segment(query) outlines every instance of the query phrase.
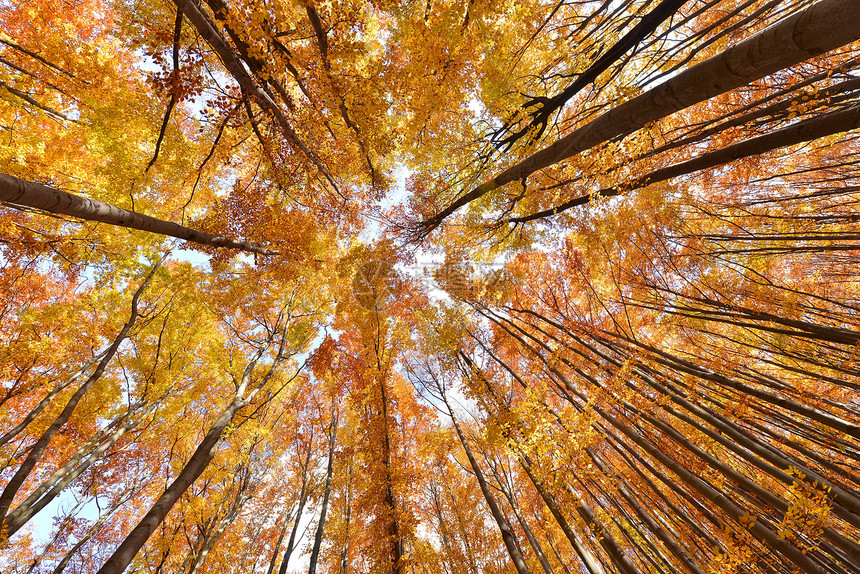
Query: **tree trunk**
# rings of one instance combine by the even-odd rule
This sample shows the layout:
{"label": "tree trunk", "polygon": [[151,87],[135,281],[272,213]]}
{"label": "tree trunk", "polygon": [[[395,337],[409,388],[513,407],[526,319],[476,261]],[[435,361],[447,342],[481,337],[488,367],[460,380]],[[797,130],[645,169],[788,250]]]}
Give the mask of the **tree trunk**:
{"label": "tree trunk", "polygon": [[246,400],[237,396],[210,428],[203,440],[177,477],[159,498],[150,510],[124,540],[97,574],[121,574],[182,495],[207,467],[214,456],[224,431],[230,423],[238,410],[247,404]]}
{"label": "tree trunk", "polygon": [[279,551],[284,537],[289,526],[289,514],[286,520],[284,520],[284,524],[274,547],[268,569],[267,570],[267,574],[272,574],[273,571],[277,562],[277,558],[279,555]]}
{"label": "tree trunk", "polygon": [[[386,379],[383,375],[379,380],[381,404],[381,412],[383,432],[382,458],[385,469],[385,502],[391,514],[389,520],[389,535],[391,547],[392,569],[393,574],[402,574],[405,566],[403,559],[403,538],[397,513],[392,471],[391,455],[392,454],[388,413],[388,399],[386,385]],[[377,369],[381,371],[381,365],[377,360]]]}
{"label": "tree trunk", "polygon": [[540,563],[542,568],[546,574],[553,574],[552,568],[536,537],[534,535],[530,527],[523,517],[520,512],[514,495],[505,482],[504,476],[496,471],[492,464],[490,464],[491,471],[495,477],[500,490],[507,500],[528,541]]}
{"label": "tree trunk", "polygon": [[0,174],[0,200],[19,206],[25,206],[53,213],[169,236],[213,247],[225,247],[262,255],[276,255],[271,251],[258,244],[205,233],[181,225],[122,209],[101,201],[85,198],[38,183],[30,182],[5,174]]}
{"label": "tree trunk", "polygon": [[99,529],[117,509],[129,499],[130,499],[134,489],[130,488],[118,497],[99,517],[88,529],[87,531],[63,557],[53,570],[52,574],[61,574],[65,569],[74,556],[80,549],[85,544],[94,536]]}
{"label": "tree trunk", "polygon": [[[640,19],[636,25],[584,71],[577,76],[576,80],[561,92],[546,100],[533,99],[522,108],[525,112],[529,107],[536,106],[535,110],[528,113],[531,120],[528,125],[516,133],[503,138],[497,145],[510,147],[533,127],[539,128],[534,140],[543,133],[552,114],[559,109],[582,89],[593,82],[614,63],[653,32],[667,19],[675,15],[687,0],[662,0],[654,9]],[[506,124],[496,132],[496,136],[501,135],[508,131],[510,124]]]}
{"label": "tree trunk", "polygon": [[348,475],[347,494],[345,502],[346,507],[345,518],[345,541],[341,551],[341,569],[340,574],[348,574],[349,560],[350,532],[351,506],[352,480],[352,464],[350,460],[348,468]]}
{"label": "tree trunk", "polygon": [[312,444],[308,443],[308,451],[303,468],[302,485],[299,498],[297,513],[287,546],[279,570],[279,574],[286,574],[289,561],[296,544],[296,537],[304,507],[308,497],[308,488],[310,465],[309,467],[312,450]]}
{"label": "tree trunk", "polygon": [[[17,493],[41,457],[51,440],[72,415],[78,404],[86,393],[101,376],[121,344],[128,336],[131,329],[139,318],[138,305],[140,297],[153,278],[162,261],[161,259],[153,267],[145,279],[132,296],[130,318],[124,325],[96,369],[83,385],[80,386],[70,398],[62,411],[31,448],[29,454],[18,470],[6,486],[0,498],[0,522],[5,530],[6,522],[6,514]],[[0,186],[2,186],[5,176],[0,175]]]}
{"label": "tree trunk", "polygon": [[475,459],[449,404],[443,395],[444,400],[456,432],[463,447],[470,465],[478,481],[479,486],[494,519],[501,533],[502,539],[516,569],[519,574],[531,574],[520,553],[515,542],[510,526],[498,506]]}
{"label": "tree trunk", "polygon": [[60,494],[66,487],[92,465],[126,433],[137,425],[147,413],[154,410],[154,404],[142,416],[119,425],[113,432],[108,434],[103,432],[96,436],[103,441],[87,456],[89,448],[79,452],[41,484],[33,493],[7,516],[8,532],[10,536],[19,529]]}
{"label": "tree trunk", "polygon": [[684,565],[691,574],[706,574],[701,568],[690,556],[676,539],[662,528],[639,503],[636,499],[636,495],[631,493],[622,477],[615,476],[587,448],[591,458],[597,466],[605,475],[613,477],[617,482],[618,491],[644,523]]}
{"label": "tree trunk", "polygon": [[426,233],[440,224],[447,216],[476,199],[510,182],[522,180],[537,171],[617,137],[629,134],[652,122],[693,105],[759,79],[823,53],[843,46],[860,38],[860,13],[854,0],[819,0],[815,4],[736,44],[724,51],[684,70],[662,84],[614,108],[552,144],[507,169],[488,182],[477,187],[422,223]]}
{"label": "tree trunk", "polygon": [[[719,166],[740,159],[763,154],[778,149],[855,129],[860,126],[860,106],[854,105],[846,109],[829,113],[797,123],[797,124],[715,150],[683,162],[666,167],[617,185],[599,190],[594,196],[609,197],[694,172]],[[549,217],[577,206],[588,204],[592,199],[592,194],[575,198],[552,208],[524,216],[511,218],[506,222],[515,223],[525,223]]]}
{"label": "tree trunk", "polygon": [[332,422],[332,429],[330,439],[330,448],[327,466],[326,478],[320,516],[315,535],[312,551],[309,562],[309,574],[315,574],[317,562],[323,538],[325,522],[331,489],[332,478],[333,474],[333,463],[338,421],[336,416]]}
{"label": "tree trunk", "polygon": [[0,438],[0,447],[6,444],[27,427],[48,405],[56,395],[83,376],[87,371],[103,357],[104,351],[94,358],[63,382],[50,391],[48,395],[41,400],[24,418],[21,422],[11,429]]}
{"label": "tree trunk", "polygon": [[193,2],[189,0],[174,0],[175,5],[182,11],[195,28],[218,55],[222,62],[229,72],[246,93],[253,95],[260,105],[274,116],[286,136],[317,168],[336,190],[337,185],[316,155],[300,139],[281,110],[269,96],[259,88],[254,80],[234,53],[220,33],[211,25],[209,21]]}
{"label": "tree trunk", "polygon": [[283,328],[277,353],[269,369],[261,379],[254,382],[254,389],[250,390],[254,368],[276,337],[278,325],[276,325],[265,345],[260,346],[246,367],[237,388],[235,397],[220,416],[212,425],[190,459],[175,479],[136,526],[123,541],[97,574],[121,574],[130,563],[155,530],[164,520],[168,513],[188,488],[204,471],[214,457],[224,432],[238,411],[249,403],[271,378],[283,358],[287,334],[287,328]]}

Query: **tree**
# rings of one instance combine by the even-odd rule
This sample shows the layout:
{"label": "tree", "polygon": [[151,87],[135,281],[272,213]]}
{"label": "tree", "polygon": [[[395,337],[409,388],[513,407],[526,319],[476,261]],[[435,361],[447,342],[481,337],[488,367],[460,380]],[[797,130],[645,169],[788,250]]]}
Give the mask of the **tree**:
{"label": "tree", "polygon": [[0,570],[16,574],[54,572],[431,574],[844,573],[860,570],[860,391],[857,259],[860,16],[850,0],[541,0],[456,2],[222,0],[190,1],[39,0],[0,5]]}

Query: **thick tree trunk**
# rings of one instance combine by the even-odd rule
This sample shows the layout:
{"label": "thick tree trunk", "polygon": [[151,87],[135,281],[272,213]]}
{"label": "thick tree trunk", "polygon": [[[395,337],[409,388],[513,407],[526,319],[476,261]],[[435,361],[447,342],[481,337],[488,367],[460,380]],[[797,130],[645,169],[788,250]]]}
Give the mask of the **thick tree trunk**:
{"label": "thick tree trunk", "polygon": [[259,347],[245,368],[232,401],[209,429],[192,456],[175,479],[136,526],[123,541],[97,574],[121,574],[130,563],[155,530],[164,520],[171,509],[190,486],[204,471],[214,457],[224,432],[239,410],[250,403],[253,399],[272,377],[284,355],[287,333],[287,328],[283,327],[278,350],[270,367],[264,376],[258,380],[252,381],[253,372],[260,359],[272,344],[280,327],[277,323],[265,345]]}
{"label": "thick tree trunk", "polygon": [[85,198],[38,183],[30,182],[5,174],[0,174],[0,200],[18,206],[25,206],[53,213],[164,235],[214,247],[225,247],[262,255],[276,255],[271,251],[258,244],[210,234],[160,219],[122,209],[101,201]]}
{"label": "thick tree trunk", "polygon": [[121,574],[182,495],[187,489],[204,471],[214,456],[224,431],[233,419],[236,412],[248,403],[246,399],[237,396],[210,428],[203,440],[177,477],[159,498],[139,523],[129,534],[97,574]]}
{"label": "thick tree trunk", "polygon": [[426,233],[438,226],[447,216],[476,199],[510,182],[522,180],[537,171],[617,137],[629,134],[652,122],[693,105],[854,41],[860,38],[860,13],[854,0],[821,0],[811,6],[736,44],[724,51],[679,73],[662,84],[616,107],[543,149],[528,157],[458,199],[422,224]]}
{"label": "thick tree trunk", "polygon": [[[856,129],[860,124],[860,106],[854,105],[847,109],[825,114],[770,133],[739,142],[680,163],[669,166],[614,186],[599,190],[594,196],[610,197],[697,171],[712,168],[740,159],[760,155],[781,148]],[[588,204],[592,199],[592,194],[575,198],[549,209],[524,216],[511,218],[505,222],[516,223],[525,223],[553,216],[577,206]]]}

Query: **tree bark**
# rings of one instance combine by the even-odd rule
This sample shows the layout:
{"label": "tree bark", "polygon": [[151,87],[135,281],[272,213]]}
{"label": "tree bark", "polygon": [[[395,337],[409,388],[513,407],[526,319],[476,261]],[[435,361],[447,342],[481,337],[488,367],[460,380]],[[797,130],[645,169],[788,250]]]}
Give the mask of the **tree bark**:
{"label": "tree bark", "polygon": [[333,471],[334,451],[335,447],[338,421],[336,415],[332,422],[332,429],[330,439],[330,448],[327,466],[325,486],[319,521],[316,529],[312,551],[309,561],[309,574],[315,574],[317,562],[323,538],[326,517],[331,489]]}
{"label": "tree bark", "polygon": [[[121,574],[130,563],[155,530],[164,520],[170,510],[190,486],[205,470],[215,455],[225,430],[232,421],[236,413],[250,402],[272,377],[284,355],[287,333],[287,328],[283,327],[279,347],[271,366],[264,376],[257,381],[251,381],[254,368],[277,336],[277,323],[265,345],[259,347],[245,368],[233,399],[216,421],[211,426],[192,456],[175,479],[136,526],[123,541],[97,574]],[[253,390],[249,389],[253,382]]]}
{"label": "tree bark", "polygon": [[286,574],[289,561],[296,544],[296,537],[304,507],[308,497],[308,487],[310,468],[310,461],[312,450],[312,444],[308,444],[308,450],[303,469],[302,483],[297,510],[297,514],[295,519],[286,550],[279,568],[279,574]]}
{"label": "tree bark", "polygon": [[616,107],[504,171],[494,178],[470,191],[421,224],[425,233],[429,233],[448,216],[472,201],[510,182],[523,180],[533,173],[617,137],[629,134],[652,122],[693,105],[854,41],[860,38],[860,14],[854,0],[819,0],[815,4],[740,42],[722,52],[679,73],[662,84]]}
{"label": "tree bark", "polygon": [[552,208],[524,216],[510,218],[505,222],[514,223],[525,223],[552,216],[577,206],[588,204],[595,197],[609,197],[705,169],[716,167],[740,159],[760,155],[781,148],[856,129],[860,124],[860,106],[854,105],[846,109],[826,114],[800,122],[794,125],[743,141],[655,171],[620,184],[602,189],[592,195],[580,196]]}
{"label": "tree bark", "polygon": [[493,517],[499,529],[505,546],[518,574],[531,574],[520,553],[515,542],[510,526],[498,506],[475,459],[459,425],[454,416],[452,408],[443,394],[444,400],[456,432],[463,447],[470,465],[478,481],[480,489],[485,499]]}
{"label": "tree bark", "polygon": [[552,568],[536,537],[534,535],[530,527],[523,517],[519,509],[514,495],[506,485],[504,475],[498,473],[491,463],[490,468],[495,477],[500,490],[507,500],[528,541],[540,563],[542,568],[546,574],[553,574]]}
{"label": "tree bark", "polygon": [[290,124],[288,119],[277,105],[257,84],[241,63],[225,40],[208,19],[191,0],[174,0],[175,4],[185,15],[194,27],[218,55],[225,67],[245,92],[254,96],[260,105],[273,115],[286,136],[315,166],[325,177],[336,190],[337,185],[317,156],[301,140]]}
{"label": "tree bark", "polygon": [[28,181],[5,174],[0,174],[0,201],[7,202],[16,206],[23,206],[63,215],[174,237],[203,245],[236,249],[261,255],[276,255],[271,251],[258,244],[210,234],[181,225],[123,209],[101,201],[85,198],[38,183]]}
{"label": "tree bark", "polygon": [[[151,281],[164,259],[155,264],[145,279],[132,296],[130,318],[124,325],[94,371],[84,384],[80,386],[70,398],[62,411],[45,431],[31,448],[26,458],[7,485],[0,496],[0,524],[6,529],[6,515],[17,493],[41,457],[50,442],[56,434],[66,423],[72,415],[80,401],[96,381],[98,381],[121,344],[128,336],[139,316],[138,306],[141,295]],[[1,185],[5,176],[0,176]]]}
{"label": "tree bark", "polygon": [[96,533],[101,527],[120,506],[130,499],[133,493],[133,488],[129,488],[125,492],[115,499],[105,511],[101,513],[97,520],[88,528],[86,532],[74,545],[63,557],[53,570],[52,574],[61,574],[75,555]]}
{"label": "tree bark", "polygon": [[48,406],[53,398],[63,390],[83,376],[87,371],[103,357],[104,351],[90,361],[67,379],[50,391],[48,395],[41,400],[24,418],[21,422],[11,429],[0,438],[0,447],[6,444],[21,432]]}
{"label": "tree bark", "polygon": [[[139,417],[126,421],[120,421],[113,432],[107,433],[110,427],[96,435],[97,441],[80,450],[65,464],[39,485],[36,490],[7,516],[8,534],[11,536],[54,499],[73,481],[94,463],[126,433],[137,425],[147,413]],[[100,441],[95,450],[89,450]],[[154,410],[154,404],[147,412]]]}
{"label": "tree bark", "polygon": [[214,456],[224,431],[230,423],[238,410],[247,404],[244,398],[236,397],[210,428],[203,440],[177,477],[159,498],[139,523],[128,535],[98,572],[98,574],[121,574],[182,495],[207,467]]}

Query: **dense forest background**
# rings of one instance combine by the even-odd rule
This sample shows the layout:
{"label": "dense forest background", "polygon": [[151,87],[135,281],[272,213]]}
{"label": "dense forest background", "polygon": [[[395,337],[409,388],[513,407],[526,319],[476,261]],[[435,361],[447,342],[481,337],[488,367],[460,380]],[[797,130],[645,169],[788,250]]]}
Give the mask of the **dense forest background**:
{"label": "dense forest background", "polygon": [[591,574],[850,574],[860,571],[860,170],[860,8],[855,0],[328,0],[0,0],[0,571],[10,574],[74,573]]}

